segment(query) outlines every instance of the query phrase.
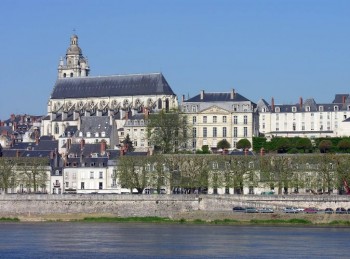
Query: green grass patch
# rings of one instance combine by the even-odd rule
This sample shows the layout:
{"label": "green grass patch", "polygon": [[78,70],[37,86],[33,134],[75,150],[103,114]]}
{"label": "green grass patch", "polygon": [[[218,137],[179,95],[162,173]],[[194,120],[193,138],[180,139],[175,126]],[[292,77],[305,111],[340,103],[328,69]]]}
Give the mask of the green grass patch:
{"label": "green grass patch", "polygon": [[207,223],[207,222],[201,219],[197,219],[193,220],[193,223],[198,224],[200,224]]}
{"label": "green grass patch", "polygon": [[308,220],[302,219],[291,219],[287,220],[279,219],[273,219],[265,220],[253,219],[249,221],[251,222],[249,223],[258,224],[312,224],[312,222]]}
{"label": "green grass patch", "polygon": [[21,221],[17,218],[13,218],[1,217],[0,220],[0,222],[18,222]]}
{"label": "green grass patch", "polygon": [[168,218],[152,217],[124,217],[126,218],[118,217],[86,217],[80,221],[87,222],[136,222],[153,223],[172,222],[174,221]]}
{"label": "green grass patch", "polygon": [[229,219],[217,220],[219,219],[211,221],[211,223],[216,224],[225,224],[223,225],[228,224],[236,224],[241,222],[238,220],[233,219]]}
{"label": "green grass patch", "polygon": [[350,221],[334,220],[336,221],[332,221],[328,224],[331,225],[350,225]]}

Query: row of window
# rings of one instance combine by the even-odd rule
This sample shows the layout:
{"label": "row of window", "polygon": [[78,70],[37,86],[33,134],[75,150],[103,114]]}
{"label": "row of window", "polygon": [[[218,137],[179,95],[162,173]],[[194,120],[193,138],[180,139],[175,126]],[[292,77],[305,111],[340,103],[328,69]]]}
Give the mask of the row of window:
{"label": "row of window", "polygon": [[[339,107],[340,106],[336,105],[332,107],[334,111],[339,111]],[[310,112],[311,111],[311,107],[310,106],[306,106],[305,109],[306,112]],[[318,111],[323,112],[324,110],[324,106],[319,106],[318,109]],[[281,110],[281,108],[279,107],[275,107],[274,112],[280,112]],[[297,112],[297,107],[295,106],[292,107],[292,112]],[[262,112],[266,112],[267,110],[266,108],[262,108]],[[347,108],[347,110],[350,110],[350,105],[348,105]]]}
{"label": "row of window", "polygon": [[[212,127],[212,137],[218,137],[218,128],[216,127]],[[208,137],[208,129],[207,127],[203,127],[203,136],[204,138]],[[248,127],[243,127],[243,137],[248,137]],[[223,127],[222,130],[222,137],[227,137],[227,127]],[[238,127],[234,127],[233,130],[233,137],[238,137]],[[196,138],[197,136],[197,128],[193,128],[192,130],[193,130],[192,134],[193,138]]]}
{"label": "row of window", "polygon": [[[253,107],[248,104],[244,104],[242,105],[238,104],[234,104],[233,106],[232,104],[232,111],[241,111],[246,112],[251,111]],[[199,105],[184,105],[182,108],[183,112],[198,112],[199,110]]]}
{"label": "row of window", "polygon": [[[214,123],[218,123],[218,116],[212,116],[211,119],[212,119],[211,122]],[[243,124],[248,124],[248,117],[249,116],[245,115],[243,117]],[[233,116],[233,124],[238,124],[238,117],[240,116]],[[208,116],[203,116],[202,119],[202,123],[208,123]],[[222,118],[221,122],[223,123],[227,123],[227,116],[222,116]],[[197,116],[193,116],[192,119],[192,123],[195,124],[197,123]]]}

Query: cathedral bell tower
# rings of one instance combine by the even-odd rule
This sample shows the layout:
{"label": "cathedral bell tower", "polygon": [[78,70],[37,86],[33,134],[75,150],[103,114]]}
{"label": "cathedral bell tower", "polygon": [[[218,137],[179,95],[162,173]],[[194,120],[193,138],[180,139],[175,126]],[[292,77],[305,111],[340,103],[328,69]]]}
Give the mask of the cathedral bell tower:
{"label": "cathedral bell tower", "polygon": [[65,57],[65,60],[61,57],[58,68],[58,78],[75,77],[85,77],[89,75],[90,69],[89,67],[87,58],[84,57],[80,48],[78,45],[78,36],[74,34],[73,34],[70,39],[70,45],[67,50]]}

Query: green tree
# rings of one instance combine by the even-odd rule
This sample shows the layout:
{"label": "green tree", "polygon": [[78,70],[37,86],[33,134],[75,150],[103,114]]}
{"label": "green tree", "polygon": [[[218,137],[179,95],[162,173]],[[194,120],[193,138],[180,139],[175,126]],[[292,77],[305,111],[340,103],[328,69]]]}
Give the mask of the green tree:
{"label": "green tree", "polygon": [[332,147],[332,142],[329,140],[322,140],[319,144],[319,149],[321,153],[327,153]]}
{"label": "green tree", "polygon": [[343,139],[339,141],[337,145],[338,149],[344,152],[348,152],[350,149],[350,140],[348,139]]}
{"label": "green tree", "polygon": [[251,144],[249,140],[247,139],[242,139],[238,141],[236,147],[239,149],[243,149],[247,148],[249,149],[251,148]]}
{"label": "green tree", "polygon": [[180,149],[186,148],[187,144],[191,137],[192,130],[189,124],[186,115],[180,114],[178,110],[174,110],[167,112],[163,110],[161,112],[157,113],[150,114],[147,123],[147,134],[148,138],[152,144],[160,149],[162,153],[176,153]]}
{"label": "green tree", "polygon": [[304,150],[303,151],[305,154],[307,149],[308,150],[312,149],[312,144],[310,139],[308,138],[302,138],[298,139],[296,144],[296,148],[300,150]]}
{"label": "green tree", "polygon": [[128,133],[125,138],[122,142],[124,146],[125,148],[126,146],[126,151],[129,152],[135,151],[134,150],[134,149],[132,141],[131,142],[130,137]]}
{"label": "green tree", "polygon": [[291,147],[290,142],[288,138],[278,138],[277,141],[276,145],[276,149],[278,153],[286,153],[290,147]]}
{"label": "green tree", "polygon": [[229,149],[231,147],[229,142],[225,139],[221,140],[217,143],[217,148],[220,149]]}

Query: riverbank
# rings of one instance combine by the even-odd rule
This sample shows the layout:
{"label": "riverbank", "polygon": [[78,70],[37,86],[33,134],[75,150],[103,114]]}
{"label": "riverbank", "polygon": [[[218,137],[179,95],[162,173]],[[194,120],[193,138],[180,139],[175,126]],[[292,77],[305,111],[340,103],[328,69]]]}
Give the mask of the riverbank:
{"label": "riverbank", "polygon": [[298,225],[302,224],[309,225],[336,226],[338,225],[350,227],[350,214],[323,214],[325,213],[309,214],[300,213],[296,214],[276,213],[266,214],[258,213],[254,214],[246,213],[239,213],[223,211],[192,211],[190,212],[181,212],[170,218],[166,217],[121,217],[111,214],[96,213],[94,214],[52,214],[43,216],[37,215],[20,216],[15,218],[8,217],[9,221],[17,221],[9,219],[18,219],[19,222],[125,222],[160,223],[170,223],[203,224],[220,224],[229,225],[233,224],[244,225],[260,225],[264,224],[279,225]]}

